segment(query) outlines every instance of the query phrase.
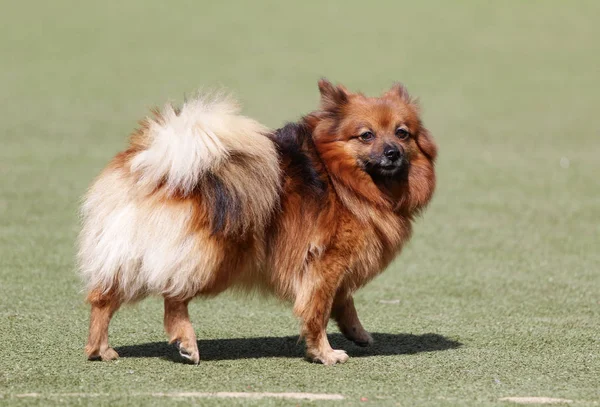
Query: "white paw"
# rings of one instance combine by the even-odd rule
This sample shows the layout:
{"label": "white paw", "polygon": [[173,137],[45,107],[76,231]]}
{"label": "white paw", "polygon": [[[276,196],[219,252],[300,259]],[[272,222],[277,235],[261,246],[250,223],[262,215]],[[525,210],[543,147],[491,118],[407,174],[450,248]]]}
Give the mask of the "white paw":
{"label": "white paw", "polygon": [[175,344],[179,352],[180,356],[184,358],[186,360],[194,364],[199,364],[200,357],[199,356],[199,352],[196,346],[191,349],[187,349],[189,348],[183,346],[180,341],[176,341]]}
{"label": "white paw", "polygon": [[344,363],[348,360],[349,356],[347,354],[344,350],[337,350],[331,349],[325,352],[320,352],[310,357],[313,362],[321,363],[324,365],[334,365],[338,363]]}

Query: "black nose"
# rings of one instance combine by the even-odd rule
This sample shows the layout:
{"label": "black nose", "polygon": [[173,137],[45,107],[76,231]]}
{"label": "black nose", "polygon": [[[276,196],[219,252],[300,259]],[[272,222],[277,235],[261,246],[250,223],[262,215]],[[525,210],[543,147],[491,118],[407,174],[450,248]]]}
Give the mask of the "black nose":
{"label": "black nose", "polygon": [[400,152],[397,147],[387,145],[384,149],[384,155],[391,161],[396,161],[400,156]]}

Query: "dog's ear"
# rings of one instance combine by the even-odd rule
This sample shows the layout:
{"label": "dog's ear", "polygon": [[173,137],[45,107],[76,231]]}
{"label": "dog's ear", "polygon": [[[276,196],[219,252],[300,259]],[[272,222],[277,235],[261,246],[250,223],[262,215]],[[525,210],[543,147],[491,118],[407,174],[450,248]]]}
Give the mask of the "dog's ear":
{"label": "dog's ear", "polygon": [[401,83],[397,82],[392,86],[390,90],[386,91],[381,97],[395,99],[407,104],[412,107],[417,114],[421,114],[421,109],[420,104],[418,99],[411,97],[408,91],[405,86]]}
{"label": "dog's ear", "polygon": [[391,89],[384,93],[383,97],[398,98],[406,103],[417,104],[417,102],[412,99],[405,86],[402,83],[398,82],[391,87]]}
{"label": "dog's ear", "polygon": [[407,102],[411,101],[410,100],[410,96],[406,88],[402,83],[398,82],[397,82],[393,84],[393,86],[388,91],[384,93],[384,96],[391,97],[398,97],[403,100]]}
{"label": "dog's ear", "polygon": [[348,97],[349,93],[345,87],[341,85],[335,86],[325,78],[321,78],[318,82],[318,85],[321,96],[321,106],[323,110],[328,111],[335,111],[341,106],[348,102]]}
{"label": "dog's ear", "polygon": [[420,150],[433,162],[434,162],[437,156],[437,146],[431,135],[427,129],[421,126],[418,134],[416,138],[416,142]]}

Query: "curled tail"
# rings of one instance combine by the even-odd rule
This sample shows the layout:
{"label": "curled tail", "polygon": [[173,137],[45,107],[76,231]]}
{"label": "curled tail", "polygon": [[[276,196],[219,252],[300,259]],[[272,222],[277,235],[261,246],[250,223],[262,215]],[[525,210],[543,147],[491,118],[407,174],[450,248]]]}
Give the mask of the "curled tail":
{"label": "curled tail", "polygon": [[[129,148],[116,156],[91,186],[85,197],[81,210],[83,225],[79,240],[78,266],[90,292],[114,290],[126,300],[133,300],[149,293],[189,297],[210,285],[219,269],[228,259],[219,237],[235,238],[243,234],[264,230],[278,204],[281,179],[277,150],[267,135],[268,130],[257,122],[238,114],[238,107],[232,100],[221,97],[200,97],[185,103],[179,110],[169,105],[141,123],[141,128],[132,135]],[[231,269],[244,267],[236,263]]]}
{"label": "curled tail", "polygon": [[153,118],[146,119],[140,132],[132,137],[132,148],[139,151],[131,160],[130,171],[138,176],[138,183],[152,188],[163,187],[172,195],[184,197],[199,195],[205,203],[213,233],[239,233],[253,226],[262,226],[267,222],[278,199],[280,179],[280,170],[276,148],[267,135],[268,129],[256,121],[239,114],[238,104],[230,98],[221,96],[200,96],[187,102],[178,110],[169,104]]}

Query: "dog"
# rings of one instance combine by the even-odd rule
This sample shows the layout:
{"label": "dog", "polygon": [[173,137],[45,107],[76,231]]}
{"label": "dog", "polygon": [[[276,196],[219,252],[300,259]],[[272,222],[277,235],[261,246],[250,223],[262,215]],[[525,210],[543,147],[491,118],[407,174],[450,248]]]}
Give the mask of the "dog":
{"label": "dog", "polygon": [[196,336],[188,315],[188,304],[195,296],[214,296],[229,288],[270,293],[293,304],[293,312],[300,320],[308,360],[328,365],[346,362],[349,356],[342,350],[331,349],[325,329],[332,317],[345,337],[363,347],[372,343],[372,338],[359,321],[352,294],[383,271],[411,236],[411,224],[431,200],[435,187],[436,144],[420,118],[418,104],[399,83],[378,97],[369,97],[323,79],[319,80],[320,108],[297,121],[273,131],[242,115],[236,102],[228,96],[199,95],[178,108],[169,105],[140,122],[140,127],[131,135],[128,148],[115,156],[89,188],[81,208],[82,226],[79,241],[78,262],[91,308],[89,335],[85,351],[89,360],[115,360],[119,355],[108,343],[109,320],[122,304],[134,302],[152,294],[164,297],[164,326],[170,340],[188,362],[197,364],[200,359]]}

